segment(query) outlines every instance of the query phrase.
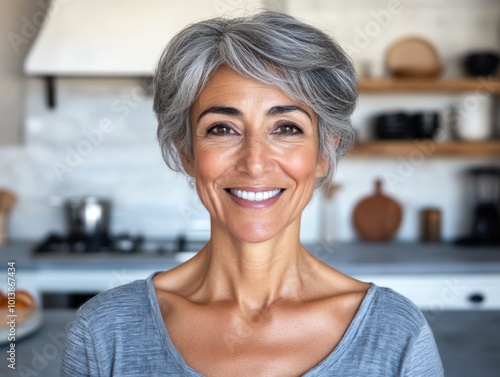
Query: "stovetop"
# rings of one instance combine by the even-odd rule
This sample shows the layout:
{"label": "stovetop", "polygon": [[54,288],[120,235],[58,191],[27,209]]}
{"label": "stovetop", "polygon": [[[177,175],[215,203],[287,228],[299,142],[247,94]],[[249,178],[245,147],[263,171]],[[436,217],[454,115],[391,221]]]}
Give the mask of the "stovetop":
{"label": "stovetop", "polygon": [[145,253],[163,255],[187,250],[187,242],[185,237],[181,236],[169,239],[147,239],[141,235],[131,235],[126,233],[110,236],[97,236],[93,237],[79,236],[68,236],[52,233],[34,247],[32,251],[33,255],[76,254],[97,253],[120,254],[124,254]]}

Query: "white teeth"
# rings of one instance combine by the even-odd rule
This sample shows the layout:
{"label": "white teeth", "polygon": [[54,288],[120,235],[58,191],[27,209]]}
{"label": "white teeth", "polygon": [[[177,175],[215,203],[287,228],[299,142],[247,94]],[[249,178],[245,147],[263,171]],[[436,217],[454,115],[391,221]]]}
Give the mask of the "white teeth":
{"label": "white teeth", "polygon": [[279,189],[274,190],[265,192],[258,192],[246,191],[230,189],[231,194],[232,194],[240,198],[251,201],[261,201],[266,200],[277,195],[281,190]]}

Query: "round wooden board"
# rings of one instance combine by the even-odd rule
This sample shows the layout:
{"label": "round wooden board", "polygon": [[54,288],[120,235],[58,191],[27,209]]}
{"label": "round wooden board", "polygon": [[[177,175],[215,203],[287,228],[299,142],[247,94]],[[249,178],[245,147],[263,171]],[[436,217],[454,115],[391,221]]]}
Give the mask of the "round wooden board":
{"label": "round wooden board", "polygon": [[440,73],[442,69],[439,56],[433,45],[428,41],[419,37],[409,37],[398,41],[391,46],[386,56],[386,65],[388,70],[396,77],[437,77]]}
{"label": "round wooden board", "polygon": [[354,210],[352,219],[354,227],[362,239],[369,241],[385,241],[390,240],[396,233],[402,220],[402,210],[400,205],[393,199],[383,194],[381,189],[382,183],[380,179],[375,182],[375,193],[361,200],[356,206]]}

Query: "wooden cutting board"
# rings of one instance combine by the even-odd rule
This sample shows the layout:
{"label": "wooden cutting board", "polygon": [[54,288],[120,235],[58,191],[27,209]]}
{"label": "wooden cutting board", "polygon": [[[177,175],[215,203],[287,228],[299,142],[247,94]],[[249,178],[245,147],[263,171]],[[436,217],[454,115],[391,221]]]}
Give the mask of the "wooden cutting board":
{"label": "wooden cutting board", "polygon": [[397,201],[382,193],[382,181],[378,178],[375,182],[375,193],[362,199],[355,207],[352,219],[354,227],[361,238],[368,241],[386,241],[391,239],[396,233],[402,220],[402,210]]}

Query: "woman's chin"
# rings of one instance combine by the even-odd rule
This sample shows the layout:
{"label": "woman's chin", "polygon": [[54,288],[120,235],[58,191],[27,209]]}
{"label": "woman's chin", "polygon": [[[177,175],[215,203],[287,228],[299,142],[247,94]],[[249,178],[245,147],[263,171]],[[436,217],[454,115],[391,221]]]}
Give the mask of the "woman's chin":
{"label": "woman's chin", "polygon": [[230,234],[234,237],[243,242],[250,243],[262,243],[270,240],[276,237],[280,232],[277,230],[269,228],[271,227],[251,226],[248,226],[237,229],[239,230],[233,230],[229,229]]}

